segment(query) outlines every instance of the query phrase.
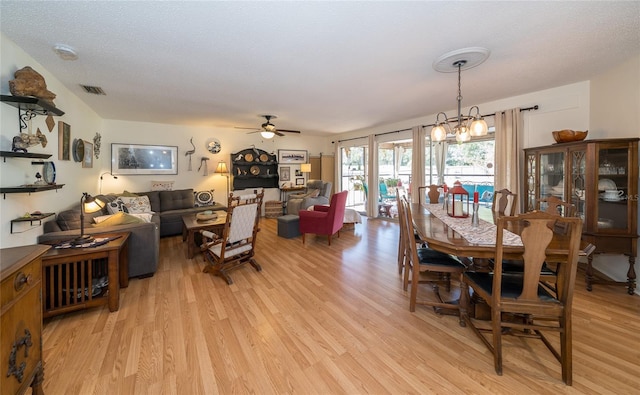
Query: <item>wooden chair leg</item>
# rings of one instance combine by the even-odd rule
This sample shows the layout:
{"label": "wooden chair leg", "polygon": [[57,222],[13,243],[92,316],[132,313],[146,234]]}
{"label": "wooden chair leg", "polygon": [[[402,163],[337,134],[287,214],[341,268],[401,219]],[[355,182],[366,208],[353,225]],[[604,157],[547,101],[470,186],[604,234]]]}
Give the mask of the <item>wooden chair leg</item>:
{"label": "wooden chair leg", "polygon": [[495,370],[498,375],[502,376],[502,342],[501,313],[498,309],[494,308],[492,310],[492,328],[493,344],[494,364]]}
{"label": "wooden chair leg", "polygon": [[330,247],[331,243],[332,235],[328,235],[328,244]]}
{"label": "wooden chair leg", "polygon": [[302,241],[304,245],[305,243],[305,233],[302,233]]}

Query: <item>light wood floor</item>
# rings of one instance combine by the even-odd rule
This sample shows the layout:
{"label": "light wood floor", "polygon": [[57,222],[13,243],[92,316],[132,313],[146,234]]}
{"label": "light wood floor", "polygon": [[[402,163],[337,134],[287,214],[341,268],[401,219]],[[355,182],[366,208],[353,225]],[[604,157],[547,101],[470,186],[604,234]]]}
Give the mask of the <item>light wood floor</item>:
{"label": "light wood floor", "polygon": [[300,238],[284,239],[276,236],[276,219],[263,219],[258,239],[258,259],[264,270],[259,273],[248,266],[232,273],[235,284],[229,287],[222,279],[203,273],[203,258],[186,259],[181,237],[162,238],[160,268],[153,278],[132,279],[128,288],[122,290],[120,310],[110,314],[107,307],[55,317],[44,323],[45,390],[48,395],[69,394],[362,394],[412,393],[539,394],[575,393],[636,394],[640,385],[640,295],[629,296],[622,287],[595,285],[593,293],[586,292],[580,271],[574,305],[573,387],[566,387],[561,380],[559,364],[539,341],[507,338],[504,348],[504,376],[496,376],[491,356],[469,328],[460,327],[455,316],[438,316],[430,309],[419,305],[415,313],[409,313],[407,294],[403,292],[396,266],[398,223],[376,219],[345,229],[329,248],[325,237],[310,236],[303,247]]}

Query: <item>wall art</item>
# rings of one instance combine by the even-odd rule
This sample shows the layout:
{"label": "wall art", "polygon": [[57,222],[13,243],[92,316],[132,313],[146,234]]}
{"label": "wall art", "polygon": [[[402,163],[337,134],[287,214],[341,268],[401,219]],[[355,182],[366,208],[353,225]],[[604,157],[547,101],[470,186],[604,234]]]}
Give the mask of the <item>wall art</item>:
{"label": "wall art", "polygon": [[178,147],[174,146],[148,145],[112,143],[111,169],[113,175],[141,175],[164,174],[178,174],[178,163],[177,159]]}
{"label": "wall art", "polygon": [[71,147],[70,136],[70,125],[60,121],[58,123],[58,160],[70,160],[71,157],[70,152]]}
{"label": "wall art", "polygon": [[279,163],[307,163],[307,150],[278,150],[278,159]]}

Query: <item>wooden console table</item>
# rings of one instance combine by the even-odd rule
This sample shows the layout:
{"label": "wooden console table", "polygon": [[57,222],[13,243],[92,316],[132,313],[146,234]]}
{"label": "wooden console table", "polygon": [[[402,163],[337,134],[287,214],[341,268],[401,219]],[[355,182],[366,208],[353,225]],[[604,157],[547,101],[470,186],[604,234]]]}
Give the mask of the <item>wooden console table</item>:
{"label": "wooden console table", "polygon": [[0,250],[0,291],[1,307],[0,366],[0,389],[2,394],[21,394],[25,392],[28,386],[32,386],[32,395],[42,394],[43,373],[42,352],[42,313],[40,307],[41,273],[41,257],[51,247],[42,245],[31,245],[22,247],[5,248]]}
{"label": "wooden console table", "polygon": [[93,236],[101,238],[115,238],[107,243],[96,247],[51,249],[43,256],[42,263],[42,295],[43,317],[48,317],[73,311],[107,304],[111,312],[119,310],[119,289],[128,287],[128,245],[129,231],[120,233],[100,234]]}

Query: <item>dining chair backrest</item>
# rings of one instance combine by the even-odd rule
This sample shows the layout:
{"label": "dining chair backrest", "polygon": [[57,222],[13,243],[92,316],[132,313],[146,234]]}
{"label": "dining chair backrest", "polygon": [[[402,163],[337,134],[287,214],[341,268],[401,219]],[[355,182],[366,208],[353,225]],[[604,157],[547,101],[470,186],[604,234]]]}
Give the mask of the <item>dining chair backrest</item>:
{"label": "dining chair backrest", "polygon": [[[558,217],[557,215],[539,211],[534,211],[517,216],[501,217],[497,218],[496,249],[496,257],[494,265],[493,290],[493,298],[497,301],[505,298],[501,291],[502,281],[502,266],[505,250],[503,242],[504,229],[513,226],[525,226],[520,235],[524,248],[524,252],[521,259],[524,263],[522,293],[514,295],[512,302],[525,301],[543,303],[538,294],[542,266],[547,261],[555,262],[559,260],[565,262],[559,266],[558,287],[556,298],[563,303],[570,301],[575,281],[582,226],[582,222],[579,218],[571,217]],[[554,222],[562,224],[567,232],[557,232],[553,226],[548,225]],[[553,256],[549,256],[552,252]]]}
{"label": "dining chair backrest", "polygon": [[575,205],[566,202],[559,198],[555,196],[549,196],[537,200],[538,204],[538,209],[549,213],[559,215],[565,217],[570,217],[575,216],[576,209]]}
{"label": "dining chair backrest", "polygon": [[428,186],[422,186],[418,187],[419,195],[419,203],[422,204],[427,203],[432,204],[436,204],[439,202],[440,192],[439,190],[440,186],[432,184]]}
{"label": "dining chair backrest", "polygon": [[513,193],[506,188],[494,192],[492,205],[492,209],[495,215],[499,216],[511,216],[515,215],[516,210],[517,206],[517,194]]}

